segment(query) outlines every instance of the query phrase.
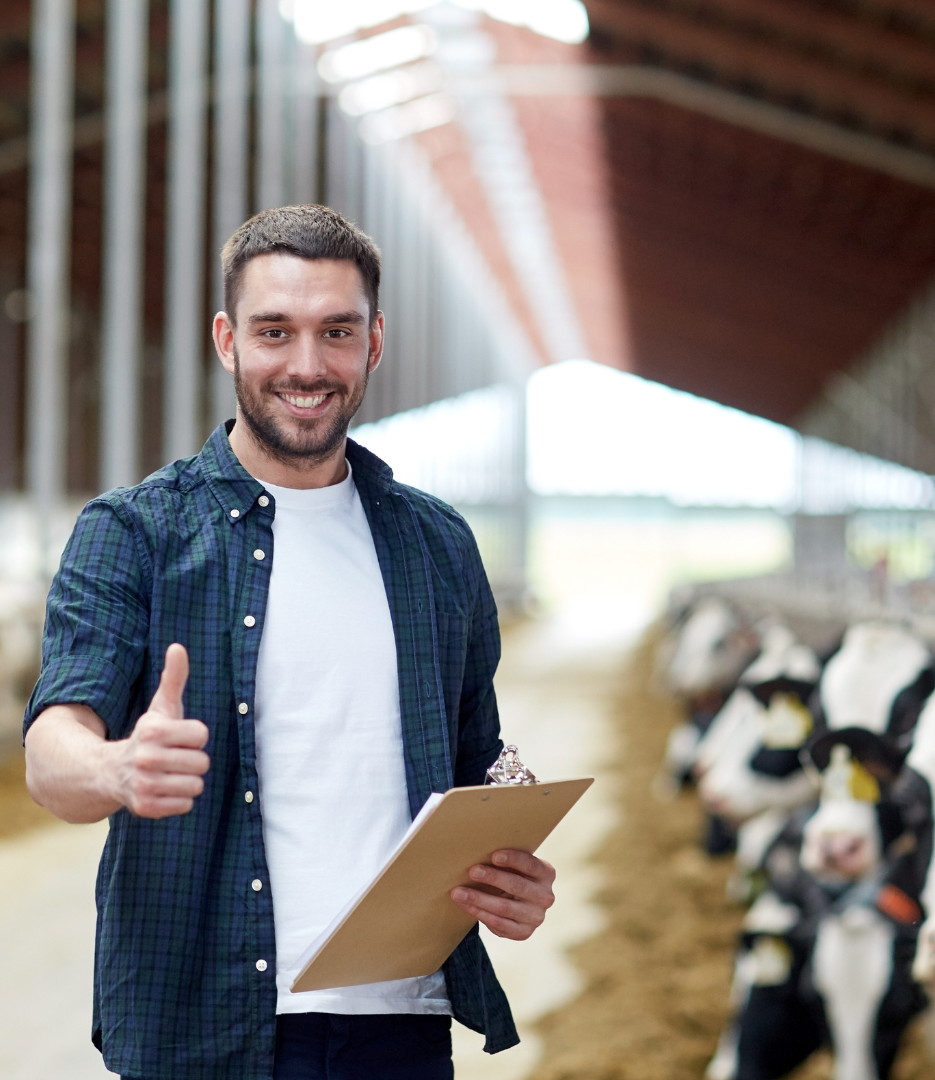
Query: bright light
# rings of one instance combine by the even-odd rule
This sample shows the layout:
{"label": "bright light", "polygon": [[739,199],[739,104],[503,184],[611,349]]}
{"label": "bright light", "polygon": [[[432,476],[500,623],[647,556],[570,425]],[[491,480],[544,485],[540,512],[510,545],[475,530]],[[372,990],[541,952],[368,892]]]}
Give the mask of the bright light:
{"label": "bright light", "polygon": [[[326,43],[390,21],[408,14],[415,14],[435,5],[438,0],[281,0],[280,7],[284,18],[294,20],[297,35],[301,41],[313,44]],[[581,0],[453,0],[456,6],[485,13],[493,19],[526,27],[537,33],[568,43],[579,43],[587,37],[589,30],[587,12]]]}
{"label": "bright light", "polygon": [[439,91],[444,81],[444,73],[438,65],[431,62],[425,62],[375,76],[345,86],[339,96],[340,107],[347,115],[358,116],[412,100],[418,97]]}
{"label": "bright light", "polygon": [[529,28],[535,32],[568,43],[581,43],[589,34],[589,24],[587,12],[582,0],[452,0],[460,7],[484,12],[493,19]]}
{"label": "bright light", "polygon": [[568,361],[541,369],[530,378],[528,390],[528,477],[531,490],[541,494],[656,496],[680,505],[771,507],[832,515],[856,509],[914,509],[935,507],[935,484],[931,477],[889,462],[814,439],[803,439],[790,428],[588,361]]}
{"label": "bright light", "polygon": [[284,17],[294,19],[296,34],[301,41],[311,44],[320,44],[353,34],[362,29],[378,26],[407,14],[413,14],[435,5],[438,0],[291,0],[292,6],[291,16],[287,4],[280,5]]}
{"label": "bright light", "polygon": [[360,121],[359,134],[363,140],[372,145],[389,142],[441,126],[452,121],[457,113],[455,103],[447,93],[437,93],[368,115]]}
{"label": "bright light", "polygon": [[389,463],[397,480],[420,488],[456,504],[507,503],[517,495],[515,477],[512,467],[517,448],[514,441],[521,429],[516,422],[518,410],[515,393],[505,386],[494,386],[463,394],[354,428],[349,432],[353,438]]}
{"label": "bright light", "polygon": [[437,36],[431,28],[426,26],[406,26],[364,39],[326,52],[318,62],[318,71],[322,79],[330,83],[337,83],[360,78],[429,56],[437,48]]}

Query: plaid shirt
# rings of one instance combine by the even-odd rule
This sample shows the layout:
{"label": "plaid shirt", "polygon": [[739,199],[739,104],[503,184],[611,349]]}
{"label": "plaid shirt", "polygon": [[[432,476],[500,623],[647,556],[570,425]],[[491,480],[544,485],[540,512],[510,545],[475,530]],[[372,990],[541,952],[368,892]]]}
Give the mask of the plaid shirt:
{"label": "plaid shirt", "polygon": [[[157,689],[166,647],[180,641],[190,651],[191,673],[185,695],[185,715],[203,719],[210,731],[211,769],[192,813],[162,820],[141,819],[122,809],[113,814],[98,876],[93,1038],[111,1071],[148,1080],[268,1080],[272,1077],[277,997],[273,908],[264,848],[253,727],[257,663],[273,559],[274,500],[239,464],[221,425],[198,456],[175,462],[132,489],[116,489],[88,503],[76,525],[49,595],[41,674],[27,708],[25,730],[44,709],[56,703],[85,704],[102,717],[111,739],[125,738]],[[462,518],[440,501],[394,481],[389,467],[351,440],[347,449],[382,571],[396,638],[403,740],[410,809],[414,816],[432,791],[479,783],[502,747],[492,679],[500,656],[497,613],[472,534]],[[494,1053],[518,1042],[509,1007],[475,928],[444,966],[448,993],[456,1020],[486,1035],[486,1050]],[[254,893],[255,877],[267,887]]]}

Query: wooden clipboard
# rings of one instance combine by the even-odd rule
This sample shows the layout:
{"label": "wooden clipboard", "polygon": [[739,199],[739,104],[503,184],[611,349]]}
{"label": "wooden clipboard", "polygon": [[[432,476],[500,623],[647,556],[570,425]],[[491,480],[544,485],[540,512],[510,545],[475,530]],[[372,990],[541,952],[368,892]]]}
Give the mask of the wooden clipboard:
{"label": "wooden clipboard", "polygon": [[496,849],[511,848],[534,852],[592,783],[593,777],[520,786],[494,785],[449,789],[329,935],[308,958],[290,990],[298,992],[364,984],[432,974],[448,958],[476,921],[451,900],[449,892],[460,884],[481,887],[467,876],[470,866],[488,862]]}

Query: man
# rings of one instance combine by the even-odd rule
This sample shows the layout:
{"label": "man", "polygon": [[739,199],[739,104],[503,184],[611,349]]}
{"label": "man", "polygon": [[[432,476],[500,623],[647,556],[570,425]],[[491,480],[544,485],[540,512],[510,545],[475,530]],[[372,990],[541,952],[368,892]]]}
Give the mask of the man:
{"label": "man", "polygon": [[[34,799],[69,822],[111,821],[99,875],[93,1038],[111,1071],[142,1080],[394,1080],[451,1077],[450,1016],[486,1035],[486,1050],[496,1053],[518,1041],[508,1007],[475,929],[434,976],[291,995],[299,955],[342,906],[372,876],[431,792],[479,782],[501,748],[492,679],[500,653],[496,611],[472,535],[461,517],[436,499],[394,482],[390,468],[345,436],[384,349],[384,316],[378,309],[379,253],[370,239],[328,207],[304,206],[265,211],[242,226],[223,249],[226,311],[214,317],[214,344],[237,389],[237,418],[216,429],[199,456],[172,463],[134,488],[114,490],[90,502],[78,520],[50,594],[41,673],[26,714],[27,781]],[[503,892],[454,889],[451,899],[502,937],[527,938],[552,902],[553,869],[526,852],[504,851],[470,876]]]}

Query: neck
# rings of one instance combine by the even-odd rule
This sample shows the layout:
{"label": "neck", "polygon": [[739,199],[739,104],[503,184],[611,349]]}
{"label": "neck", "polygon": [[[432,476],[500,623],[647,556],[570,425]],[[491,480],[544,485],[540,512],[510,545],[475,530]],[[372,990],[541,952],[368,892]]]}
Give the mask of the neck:
{"label": "neck", "polygon": [[241,418],[238,409],[238,417],[229,437],[231,448],[243,467],[258,481],[281,487],[300,489],[321,488],[339,483],[347,477],[347,467],[345,459],[346,438],[342,440],[338,448],[326,458],[284,460],[272,454],[256,437],[246,422]]}

